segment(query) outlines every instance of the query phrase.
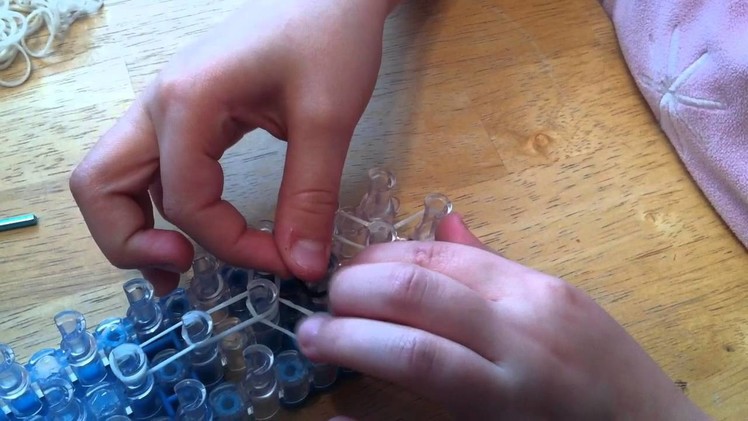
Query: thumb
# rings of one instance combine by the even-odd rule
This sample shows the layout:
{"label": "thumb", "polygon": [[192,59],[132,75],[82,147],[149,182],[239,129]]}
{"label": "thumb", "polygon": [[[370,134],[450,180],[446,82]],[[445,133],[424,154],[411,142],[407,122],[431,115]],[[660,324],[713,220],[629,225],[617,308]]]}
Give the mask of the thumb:
{"label": "thumb", "polygon": [[287,267],[297,277],[306,281],[315,281],[320,279],[326,274],[331,248],[334,216],[338,208],[339,191],[342,173],[352,133],[343,130],[335,135],[331,135],[330,131],[314,131],[306,130],[300,134],[290,133],[283,178],[280,189],[274,234],[278,248]]}
{"label": "thumb", "polygon": [[494,252],[470,231],[461,216],[457,213],[453,212],[443,218],[438,224],[436,232],[436,241],[442,241],[460,244],[470,246],[489,251]]}

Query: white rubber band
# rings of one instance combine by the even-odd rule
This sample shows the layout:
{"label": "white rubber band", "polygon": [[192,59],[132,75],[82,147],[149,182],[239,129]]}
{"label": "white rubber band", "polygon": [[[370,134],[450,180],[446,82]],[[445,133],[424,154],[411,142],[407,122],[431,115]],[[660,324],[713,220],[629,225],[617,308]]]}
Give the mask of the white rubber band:
{"label": "white rubber band", "polygon": [[[55,23],[55,16],[46,8],[39,8],[30,13],[27,18],[29,22],[29,30],[25,37],[21,39],[21,44],[31,57],[38,58],[42,58],[48,55],[51,51],[52,44],[56,34],[57,25]],[[45,45],[39,50],[33,50],[27,46],[26,41],[27,37],[38,31],[41,27],[41,20],[45,23],[49,33]],[[36,22],[40,22],[37,26]],[[32,19],[38,19],[35,21]]]}
{"label": "white rubber band", "polygon": [[[8,88],[12,88],[17,87],[21,85],[27,81],[30,77],[32,69],[31,61],[29,56],[27,52],[22,48],[16,44],[12,44],[11,48],[15,48],[18,53],[19,51],[24,58],[26,69],[22,76],[14,80],[9,80],[0,78],[0,86]],[[9,67],[13,60],[10,60],[7,66],[0,67],[0,70],[4,70],[5,68]],[[3,63],[4,66],[7,63]],[[15,59],[15,55],[13,58]]]}
{"label": "white rubber band", "polygon": [[[267,320],[266,319],[272,309],[258,315],[253,306],[247,306],[252,316],[251,318],[235,325],[230,328],[199,343],[190,345],[171,356],[148,370],[148,373],[154,373],[169,364],[185,355],[189,354],[195,348],[208,346],[221,341],[224,338],[258,322],[266,325],[290,337],[295,340],[297,336],[292,332]],[[210,314],[222,309],[232,304],[248,297],[248,292],[244,292],[206,311]],[[142,348],[156,341],[175,329],[181,327],[182,323],[180,322],[171,326],[157,335],[139,345]],[[294,309],[308,316],[315,314],[310,310],[279,297],[278,299],[279,303]]]}
{"label": "white rubber band", "polygon": [[363,226],[363,227],[367,227],[370,223],[370,222],[364,220],[352,214],[342,210],[338,212],[343,216]]}
{"label": "white rubber band", "polygon": [[423,210],[420,211],[415,213],[405,218],[398,222],[393,225],[396,230],[406,225],[423,216],[424,212]]}
{"label": "white rubber band", "polygon": [[285,305],[298,311],[308,316],[311,316],[315,313],[310,310],[303,307],[295,304],[289,300],[284,299],[279,297],[279,301]]}
{"label": "white rubber band", "polygon": [[[78,19],[98,11],[103,5],[103,0],[0,0],[0,70],[7,69],[14,62],[20,50],[26,62],[26,70],[21,78],[14,80],[6,80],[0,79],[0,86],[9,88],[19,86],[28,80],[32,71],[31,57],[36,58],[43,58],[51,53],[55,39],[62,39],[71,25]],[[27,44],[27,39],[39,31],[45,25],[48,31],[48,36],[44,45],[37,49],[31,49]]]}
{"label": "white rubber band", "polygon": [[365,246],[361,244],[356,243],[341,236],[337,234],[333,236],[335,240],[340,241],[340,242],[350,246],[358,248],[362,250],[366,247]]}

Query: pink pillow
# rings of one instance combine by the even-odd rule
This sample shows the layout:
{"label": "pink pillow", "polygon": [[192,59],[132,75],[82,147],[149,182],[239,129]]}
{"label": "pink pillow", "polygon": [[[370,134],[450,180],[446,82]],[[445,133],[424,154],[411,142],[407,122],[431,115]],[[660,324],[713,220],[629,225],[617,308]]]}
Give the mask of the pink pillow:
{"label": "pink pillow", "polygon": [[690,173],[715,208],[744,245],[748,248],[748,0],[599,0],[613,21],[624,57],[635,80],[661,126]]}

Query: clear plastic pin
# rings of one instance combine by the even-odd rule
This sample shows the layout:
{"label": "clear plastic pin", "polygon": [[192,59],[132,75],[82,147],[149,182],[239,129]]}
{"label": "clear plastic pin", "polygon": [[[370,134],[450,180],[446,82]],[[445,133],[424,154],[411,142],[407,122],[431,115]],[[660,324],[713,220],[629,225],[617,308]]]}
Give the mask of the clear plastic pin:
{"label": "clear plastic pin", "polygon": [[125,318],[111,317],[103,320],[98,324],[94,332],[94,336],[98,347],[107,355],[117,346],[122,344],[135,342],[137,338],[137,334],[135,331],[135,325],[132,318],[127,317]]}
{"label": "clear plastic pin", "polygon": [[399,201],[394,195],[394,190],[396,183],[396,178],[391,172],[385,169],[376,167],[368,170],[368,188],[361,201],[355,211],[355,215],[363,220],[370,221],[379,220],[393,224],[399,208]]}
{"label": "clear plastic pin", "polygon": [[168,360],[168,363],[154,373],[155,380],[166,392],[170,393],[174,390],[174,386],[180,381],[188,377],[189,371],[189,365],[185,358],[176,358],[172,359],[177,353],[176,349],[171,348],[162,350],[155,355],[152,360],[152,365],[156,366]]}
{"label": "clear plastic pin", "polygon": [[49,348],[45,348],[38,351],[31,356],[28,364],[31,381],[37,382],[41,382],[51,377],[59,376],[67,379],[66,367],[68,366],[66,358],[62,351]]}
{"label": "clear plastic pin", "polygon": [[4,344],[0,344],[0,397],[10,408],[12,414],[18,418],[26,418],[31,417],[39,413],[43,408],[42,402],[31,387],[29,375],[25,368],[16,362],[15,354],[11,348]]}
{"label": "clear plastic pin", "polygon": [[[243,350],[250,345],[256,343],[255,337],[250,327],[249,329],[239,330],[228,335],[220,340],[220,347],[226,359],[226,366],[229,370],[229,374],[238,373],[243,373],[246,368],[243,354]],[[228,330],[236,326],[242,321],[235,317],[230,317],[217,324],[215,328],[217,334]]]}
{"label": "clear plastic pin", "polygon": [[210,407],[207,401],[207,391],[205,386],[199,381],[192,379],[186,379],[179,382],[175,387],[176,395],[179,403],[178,420],[187,421],[208,421],[213,419],[213,415]]}
{"label": "clear plastic pin", "polygon": [[165,322],[166,326],[173,326],[181,322],[182,316],[195,308],[190,301],[187,292],[184,288],[177,288],[162,299],[163,312],[165,316]]}
{"label": "clear plastic pin", "polygon": [[111,370],[124,386],[124,392],[132,412],[132,417],[137,420],[142,419],[150,419],[160,414],[164,408],[156,390],[154,376],[148,372],[148,359],[141,347],[136,344],[127,343],[118,346],[111,351],[109,358]]}
{"label": "clear plastic pin", "polygon": [[[221,276],[228,286],[231,297],[235,297],[246,291],[249,280],[254,277],[254,271],[235,267],[224,263],[219,270]],[[246,306],[243,302],[236,302],[229,306],[228,309],[229,317],[239,318],[241,320],[246,320],[251,316]]]}
{"label": "clear plastic pin", "polygon": [[62,338],[61,347],[66,356],[68,363],[82,385],[91,386],[104,380],[107,372],[100,355],[94,336],[86,330],[86,321],[82,313],[72,310],[66,310],[57,314],[54,319]]}
{"label": "clear plastic pin", "polygon": [[127,416],[127,403],[120,386],[112,382],[101,382],[86,390],[85,399],[87,405],[91,413],[95,414],[100,419],[106,419],[118,415]]}
{"label": "clear plastic pin", "polygon": [[190,354],[191,365],[198,378],[206,387],[210,387],[218,383],[223,379],[224,373],[222,362],[218,349],[218,345],[214,343],[206,345],[202,343],[211,338],[213,331],[213,321],[210,315],[204,311],[194,310],[185,314],[182,319],[182,337],[188,345],[197,345]]}
{"label": "clear plastic pin", "polygon": [[367,233],[366,226],[370,223],[355,216],[355,210],[350,208],[340,208],[335,215],[334,223],[333,246],[332,253],[339,261],[343,262],[352,258],[365,248]]}
{"label": "clear plastic pin", "polygon": [[[337,212],[335,220],[335,230],[333,236],[333,254],[341,263],[351,259],[366,247],[376,244],[410,240],[430,241],[434,239],[437,224],[445,216],[451,212],[452,205],[448,198],[441,194],[435,193],[427,196],[424,202],[424,209],[408,216],[394,223],[378,219],[370,220],[364,220],[351,213],[350,209],[342,208]],[[411,235],[404,234],[405,228],[419,219],[421,219]]]}
{"label": "clear plastic pin", "polygon": [[253,410],[253,415],[256,420],[266,420],[271,418],[280,410],[280,401],[279,390],[274,370],[275,357],[272,350],[266,346],[257,343],[246,348],[243,353],[247,370],[243,385],[244,389],[248,396]]}
{"label": "clear plastic pin", "polygon": [[81,400],[76,397],[73,384],[67,379],[57,376],[53,376],[41,382],[41,386],[47,405],[47,417],[52,420],[79,421],[85,421],[94,417]]}
{"label": "clear plastic pin", "polygon": [[277,357],[275,365],[277,378],[282,392],[282,401],[284,405],[294,406],[299,404],[305,400],[309,394],[311,377],[306,362],[298,351],[294,350],[282,351]]}
{"label": "clear plastic pin", "polygon": [[280,321],[279,300],[279,292],[278,287],[275,283],[265,279],[255,279],[250,281],[247,287],[248,295],[246,302],[247,307],[252,314],[269,314],[266,318],[259,323],[253,325],[253,329],[257,343],[265,345],[275,351],[281,347],[282,337],[282,333],[273,327],[273,324],[277,326]]}
{"label": "clear plastic pin", "polygon": [[122,286],[130,305],[127,311],[127,317],[133,322],[135,331],[138,337],[142,341],[146,341],[159,332],[163,326],[163,314],[154,297],[154,290],[152,284],[146,280],[141,278],[136,278],[128,281]]}
{"label": "clear plastic pin", "polygon": [[366,225],[366,235],[365,246],[377,244],[393,242],[398,240],[398,236],[397,231],[393,224],[382,220],[375,220]]}
{"label": "clear plastic pin", "polygon": [[[197,310],[207,311],[212,308],[229,299],[231,295],[229,288],[219,271],[220,268],[219,263],[213,256],[201,256],[193,262],[193,278],[188,289]],[[228,316],[228,309],[224,308],[211,314],[214,323],[218,323]]]}
{"label": "clear plastic pin", "polygon": [[438,222],[452,211],[452,203],[445,195],[438,193],[433,193],[426,196],[424,200],[424,211],[422,219],[414,231],[413,239],[417,241],[434,241],[435,234]]}

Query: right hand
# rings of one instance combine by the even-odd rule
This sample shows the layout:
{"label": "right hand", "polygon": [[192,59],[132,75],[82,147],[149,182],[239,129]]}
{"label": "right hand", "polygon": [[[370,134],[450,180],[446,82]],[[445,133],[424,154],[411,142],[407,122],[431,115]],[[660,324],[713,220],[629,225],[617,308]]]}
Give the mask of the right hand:
{"label": "right hand", "polygon": [[[71,191],[96,242],[110,262],[121,268],[138,268],[162,294],[176,286],[179,273],[189,269],[195,253],[187,237],[176,231],[154,229],[152,201],[162,216],[219,259],[238,266],[255,268],[312,281],[324,276],[329,255],[333,220],[337,208],[340,180],[351,136],[372,94],[380,66],[384,20],[397,2],[390,0],[252,0],[196,42],[178,53],[117,123],[100,139],[73,173],[70,182]],[[289,144],[276,214],[274,237],[249,228],[238,210],[222,198],[224,176],[219,161],[224,152],[254,128],[262,128]]]}
{"label": "right hand", "polygon": [[406,241],[370,246],[335,274],[328,290],[332,315],[315,315],[302,321],[297,331],[300,349],[310,360],[342,366],[397,384],[445,406],[458,419],[517,419],[526,420],[549,419],[592,420],[632,419],[637,420],[707,420],[706,415],[681,392],[655,362],[618,323],[588,296],[564,281],[507,260],[489,250],[464,225],[455,213],[441,221],[435,242]]}

